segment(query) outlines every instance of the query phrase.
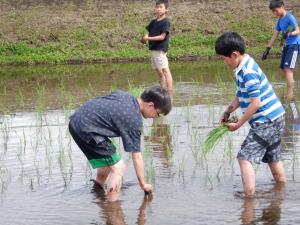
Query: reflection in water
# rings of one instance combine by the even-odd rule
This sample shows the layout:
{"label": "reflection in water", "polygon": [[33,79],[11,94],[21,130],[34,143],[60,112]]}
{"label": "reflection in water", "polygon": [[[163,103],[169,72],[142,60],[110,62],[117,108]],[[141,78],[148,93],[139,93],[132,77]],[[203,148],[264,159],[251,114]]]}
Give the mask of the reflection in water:
{"label": "reflection in water", "polygon": [[145,136],[145,140],[154,144],[160,144],[153,147],[153,152],[155,157],[163,160],[163,163],[162,161],[164,167],[168,167],[170,163],[169,163],[171,159],[173,154],[172,147],[171,143],[172,139],[170,132],[170,127],[168,119],[168,116],[163,116],[165,117],[160,117],[153,120],[152,128],[151,129],[151,135],[149,136]]}
{"label": "reflection in water", "polygon": [[[281,216],[281,206],[283,201],[285,197],[285,185],[276,183],[269,191],[262,193],[263,196],[259,197],[260,193],[256,198],[245,198],[242,207],[243,210],[241,216],[241,221],[243,225],[253,224],[257,224],[274,225],[279,224],[279,223]],[[256,212],[257,214],[258,210],[255,205],[256,201],[262,200],[260,199],[268,201],[267,202],[267,206],[263,208],[261,213],[257,218],[256,216]]]}
{"label": "reflection in water", "polygon": [[[121,205],[121,201],[119,201],[111,202],[107,201],[107,197],[103,188],[101,188],[98,184],[94,183],[94,187],[93,187],[92,191],[95,195],[97,199],[97,203],[101,210],[101,212],[103,216],[106,220],[106,224],[109,225],[126,225],[129,223],[126,223],[125,219],[125,215],[122,209]],[[152,194],[148,195],[145,195],[141,205],[138,212],[136,225],[142,225],[146,224],[146,215],[145,211],[151,204],[153,198]]]}

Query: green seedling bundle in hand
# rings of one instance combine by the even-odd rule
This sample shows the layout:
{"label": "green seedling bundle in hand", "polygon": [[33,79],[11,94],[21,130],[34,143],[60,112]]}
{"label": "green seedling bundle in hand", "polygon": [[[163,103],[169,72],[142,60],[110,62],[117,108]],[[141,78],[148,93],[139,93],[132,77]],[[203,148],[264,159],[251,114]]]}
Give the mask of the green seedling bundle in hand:
{"label": "green seedling bundle in hand", "polygon": [[202,146],[202,150],[205,155],[213,150],[214,148],[224,136],[229,130],[226,124],[231,123],[236,123],[238,122],[238,118],[236,116],[232,116],[226,123],[220,125],[209,132]]}

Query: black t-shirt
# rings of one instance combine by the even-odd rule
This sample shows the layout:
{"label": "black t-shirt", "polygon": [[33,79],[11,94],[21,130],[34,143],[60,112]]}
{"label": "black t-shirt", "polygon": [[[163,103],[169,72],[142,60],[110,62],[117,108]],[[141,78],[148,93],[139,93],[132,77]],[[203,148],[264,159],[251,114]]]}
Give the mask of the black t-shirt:
{"label": "black t-shirt", "polygon": [[153,19],[146,28],[147,29],[149,33],[149,37],[158,36],[162,34],[162,33],[166,33],[166,36],[164,40],[160,41],[149,41],[149,49],[152,50],[161,50],[165,52],[169,51],[168,50],[169,37],[170,23],[168,19],[166,18],[162,19],[164,20],[158,21],[157,19]]}
{"label": "black t-shirt", "polygon": [[88,143],[93,138],[97,144],[106,139],[102,137],[121,137],[125,151],[128,152],[133,152],[140,151],[141,134],[142,126],[142,118],[139,105],[137,99],[128,93],[121,91],[117,91],[106,96],[94,98],[83,105],[78,109],[75,112],[70,118],[71,119],[70,123],[75,131],[82,140]]}

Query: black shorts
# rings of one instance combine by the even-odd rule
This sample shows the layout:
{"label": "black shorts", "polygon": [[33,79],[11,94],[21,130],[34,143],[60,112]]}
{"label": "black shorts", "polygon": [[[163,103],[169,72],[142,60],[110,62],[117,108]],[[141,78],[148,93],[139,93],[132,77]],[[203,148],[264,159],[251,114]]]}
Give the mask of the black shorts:
{"label": "black shorts", "polygon": [[116,154],[116,148],[109,139],[110,138],[105,138],[105,141],[101,142],[97,144],[93,138],[88,143],[81,139],[74,129],[70,123],[69,124],[69,130],[71,135],[78,146],[85,155],[89,161],[93,168],[97,168],[110,166],[114,165],[118,162],[120,161],[121,157],[117,152]]}

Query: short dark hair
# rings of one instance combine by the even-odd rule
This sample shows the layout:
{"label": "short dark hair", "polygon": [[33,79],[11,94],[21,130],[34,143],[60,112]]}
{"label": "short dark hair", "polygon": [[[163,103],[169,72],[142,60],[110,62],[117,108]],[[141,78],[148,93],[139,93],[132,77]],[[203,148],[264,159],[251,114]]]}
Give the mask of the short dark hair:
{"label": "short dark hair", "polygon": [[282,7],[283,5],[284,7],[284,1],[282,0],[270,0],[269,7],[271,10]]}
{"label": "short dark hair", "polygon": [[241,54],[243,55],[245,53],[246,47],[245,43],[243,39],[238,33],[234,32],[226,32],[220,36],[217,40],[215,44],[215,50],[218,55],[222,55],[228,57],[230,57],[233,51],[237,51]]}
{"label": "short dark hair", "polygon": [[166,115],[170,112],[172,107],[171,100],[171,99],[166,89],[159,86],[153,86],[146,89],[145,90],[141,95],[141,99],[145,102],[153,102],[155,108],[160,110],[162,114]]}
{"label": "short dark hair", "polygon": [[167,8],[169,7],[169,3],[168,0],[157,0],[156,3],[156,5],[164,4],[166,9]]}

